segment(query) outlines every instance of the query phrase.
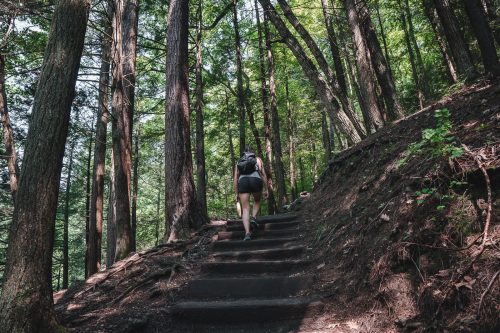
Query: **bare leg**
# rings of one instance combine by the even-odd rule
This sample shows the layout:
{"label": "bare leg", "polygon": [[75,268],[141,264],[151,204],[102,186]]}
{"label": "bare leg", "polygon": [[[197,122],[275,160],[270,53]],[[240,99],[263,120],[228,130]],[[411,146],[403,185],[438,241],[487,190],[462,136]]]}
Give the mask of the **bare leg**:
{"label": "bare leg", "polygon": [[241,207],[242,209],[242,218],[245,231],[246,235],[250,233],[250,203],[249,205],[250,194],[248,193],[240,193],[239,195]]}
{"label": "bare leg", "polygon": [[252,216],[255,217],[256,217],[258,213],[259,213],[261,200],[262,192],[256,192],[258,193],[253,193],[254,201],[253,209],[252,212]]}

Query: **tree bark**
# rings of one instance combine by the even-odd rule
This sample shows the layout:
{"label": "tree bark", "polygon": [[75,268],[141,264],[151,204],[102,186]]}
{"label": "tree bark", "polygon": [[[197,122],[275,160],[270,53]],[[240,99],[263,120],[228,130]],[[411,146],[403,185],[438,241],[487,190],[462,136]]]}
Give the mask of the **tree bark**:
{"label": "tree bark", "polygon": [[196,116],[196,164],[197,186],[197,199],[204,214],[207,215],[206,180],[205,154],[204,139],[205,135],[204,130],[204,113],[203,81],[202,72],[203,68],[202,61],[202,0],[199,0],[197,11],[197,23],[196,40],[195,44],[196,48],[195,77],[196,82],[195,93],[196,98],[195,102]]}
{"label": "tree bark", "polygon": [[104,184],[107,134],[107,126],[109,118],[109,92],[111,49],[112,42],[113,28],[111,23],[113,15],[113,6],[111,0],[108,0],[106,16],[102,19],[104,32],[101,38],[101,64],[99,84],[98,109],[96,125],[96,134],[94,152],[92,191],[90,205],[89,234],[89,240],[87,245],[86,268],[86,278],[101,270],[101,253],[104,200]]}
{"label": "tree bark", "polygon": [[60,0],[56,6],[53,16],[43,63],[34,100],[17,195],[17,200],[9,235],[9,245],[2,293],[0,297],[0,326],[4,332],[53,332],[61,330],[56,320],[53,308],[52,281],[52,260],[56,210],[60,177],[71,108],[83,46],[90,4],[89,0]]}
{"label": "tree bark", "polygon": [[268,192],[267,204],[268,214],[271,215],[275,214],[277,208],[274,195],[273,182],[272,153],[271,134],[270,136],[271,130],[269,114],[269,102],[268,89],[266,77],[266,73],[265,56],[263,44],[262,27],[261,25],[259,8],[257,0],[255,0],[256,21],[258,36],[259,64],[259,70],[261,86],[261,98],[263,106],[264,133],[265,141],[265,152],[264,165],[267,176],[267,184],[266,184]]}
{"label": "tree bark", "polygon": [[342,130],[351,141],[355,143],[361,140],[364,134],[359,132],[344,111],[340,109],[334,93],[329,85],[321,75],[296,38],[291,33],[279,16],[269,0],[259,0],[269,18],[283,39],[298,61],[309,80],[318,94],[329,113],[338,121]]}
{"label": "tree bark", "polygon": [[113,51],[112,90],[113,94],[112,111],[113,152],[114,156],[115,176],[116,214],[115,218],[116,224],[116,245],[115,262],[124,258],[133,250],[133,237],[131,223],[131,215],[132,145],[132,128],[135,93],[135,74],[138,7],[138,0],[117,0],[115,4]]}
{"label": "tree bark", "polygon": [[269,85],[270,104],[271,124],[272,131],[271,132],[274,160],[274,171],[276,176],[277,198],[277,208],[280,212],[284,206],[288,200],[286,192],[285,177],[284,167],[282,159],[282,153],[279,118],[278,111],[275,78],[274,57],[273,57],[270,33],[267,21],[267,16],[264,14],[264,31],[267,55],[267,65]]}
{"label": "tree bark", "polygon": [[63,229],[63,247],[62,251],[63,255],[63,276],[62,289],[68,289],[69,273],[69,215],[70,203],[71,185],[71,181],[73,165],[73,155],[75,147],[75,139],[73,139],[71,145],[70,149],[67,175],[66,180],[66,186],[64,200],[64,206]]}
{"label": "tree bark", "polygon": [[8,111],[7,98],[5,84],[5,56],[0,51],[0,119],[3,129],[3,139],[5,146],[5,153],[7,157],[7,164],[9,175],[9,183],[14,207],[16,203],[16,197],[18,186],[19,167],[18,166],[13,132]]}
{"label": "tree bark", "polygon": [[479,47],[481,51],[482,60],[486,73],[490,73],[496,75],[500,73],[499,62],[492,32],[488,24],[488,20],[484,11],[480,4],[479,0],[464,0],[465,7],[467,15],[469,18],[470,24],[478,42]]}
{"label": "tree bark", "polygon": [[165,179],[166,183],[165,190],[166,196],[165,213],[167,226],[165,230],[170,230],[170,235],[165,234],[165,240],[172,242],[180,238],[186,238],[189,234],[189,228],[197,228],[208,222],[208,218],[201,210],[196,197],[193,176],[190,138],[188,72],[188,36],[189,10],[187,1],[179,0],[172,0],[169,7],[167,34],[166,88],[166,110],[165,125],[166,129],[165,154]]}
{"label": "tree bark", "polygon": [[460,27],[457,19],[450,4],[449,0],[433,0],[439,18],[443,27],[444,33],[449,44],[451,53],[457,68],[458,74],[467,80],[473,80],[478,74],[474,66],[474,63],[471,56],[470,51]]}

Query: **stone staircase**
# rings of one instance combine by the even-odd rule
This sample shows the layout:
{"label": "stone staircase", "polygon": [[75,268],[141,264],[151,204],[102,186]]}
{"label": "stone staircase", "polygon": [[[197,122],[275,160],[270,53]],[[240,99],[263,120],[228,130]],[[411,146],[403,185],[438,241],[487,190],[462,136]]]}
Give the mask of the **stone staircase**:
{"label": "stone staircase", "polygon": [[218,241],[213,243],[212,252],[207,261],[202,264],[200,275],[188,283],[179,296],[178,302],[171,307],[175,332],[299,332],[302,322],[322,309],[322,303],[313,297],[303,295],[305,289],[313,283],[313,277],[302,270],[311,262],[304,258],[306,249],[300,242],[299,221],[296,215],[283,214],[258,218],[260,227],[251,241],[242,241],[244,230],[241,220],[231,220],[227,222],[226,230],[218,233]]}

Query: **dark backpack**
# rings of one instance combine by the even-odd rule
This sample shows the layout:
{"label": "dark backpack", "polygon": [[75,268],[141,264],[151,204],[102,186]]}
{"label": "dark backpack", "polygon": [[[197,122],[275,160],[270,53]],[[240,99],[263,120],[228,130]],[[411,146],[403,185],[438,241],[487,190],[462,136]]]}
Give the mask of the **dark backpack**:
{"label": "dark backpack", "polygon": [[239,160],[237,164],[238,169],[240,175],[250,174],[255,171],[258,170],[257,166],[257,162],[256,155],[253,153],[245,152]]}

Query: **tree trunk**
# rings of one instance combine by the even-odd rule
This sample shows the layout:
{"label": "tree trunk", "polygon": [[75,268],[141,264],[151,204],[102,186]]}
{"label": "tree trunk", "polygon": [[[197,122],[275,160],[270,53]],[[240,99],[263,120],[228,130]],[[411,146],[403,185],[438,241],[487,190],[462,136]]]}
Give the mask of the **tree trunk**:
{"label": "tree trunk", "polygon": [[94,151],[93,176],[92,191],[90,205],[89,234],[89,240],[87,246],[86,269],[86,276],[88,277],[101,270],[101,252],[104,202],[104,184],[105,168],[107,127],[109,116],[109,87],[110,69],[111,51],[113,28],[111,23],[113,15],[113,6],[111,0],[107,1],[107,11],[106,15],[103,19],[103,26],[104,32],[101,38],[101,64],[99,84],[98,109],[96,125],[96,135]]}
{"label": "tree trunk", "polygon": [[301,187],[301,191],[302,193],[305,189],[304,185],[305,183],[304,170],[304,166],[302,157],[299,157],[298,159],[299,167],[300,179]]}
{"label": "tree trunk", "polygon": [[362,29],[360,20],[356,6],[354,2],[349,0],[344,0],[344,4],[346,9],[347,17],[355,46],[356,58],[356,62],[359,69],[360,80],[359,81],[361,95],[362,97],[360,102],[364,104],[364,108],[369,113],[365,115],[369,117],[370,128],[374,131],[382,127],[384,123],[381,110],[378,108],[376,89],[376,84],[372,67],[370,61],[368,48]]}
{"label": "tree trunk", "polygon": [[69,212],[71,188],[71,181],[73,165],[73,155],[75,147],[75,139],[73,139],[71,144],[70,151],[67,176],[66,179],[66,184],[64,204],[63,231],[63,247],[62,251],[63,255],[63,276],[62,289],[68,289],[69,273]]}
{"label": "tree trunk", "polygon": [[108,207],[107,226],[107,242],[106,265],[107,268],[111,267],[115,261],[116,247],[116,236],[117,238],[116,229],[116,206],[115,184],[114,161],[113,154],[111,154],[111,164],[110,173],[109,192]]}
{"label": "tree trunk", "polygon": [[140,150],[140,137],[141,135],[140,124],[137,128],[134,147],[133,170],[132,196],[131,224],[132,232],[132,251],[136,252],[137,219],[137,208],[138,188],[139,172]]}
{"label": "tree trunk", "polygon": [[5,56],[0,51],[0,118],[3,128],[3,139],[5,146],[5,153],[7,157],[7,164],[9,175],[9,181],[11,193],[14,205],[16,204],[16,195],[18,187],[18,181],[19,171],[13,134],[13,132],[10,121],[7,104],[7,99],[5,85]]}
{"label": "tree trunk", "polygon": [[465,8],[473,31],[477,39],[481,54],[483,63],[486,73],[491,73],[494,75],[500,74],[499,62],[492,32],[488,24],[488,20],[484,11],[480,4],[479,0],[464,0]]}
{"label": "tree trunk", "polygon": [[138,0],[117,0],[115,6],[113,44],[113,77],[112,90],[113,94],[112,109],[113,119],[112,117],[113,148],[115,171],[116,221],[116,261],[123,259],[133,250],[133,237],[131,223],[131,216],[132,140],[132,128],[135,92],[135,72],[137,33]]}
{"label": "tree trunk", "polygon": [[321,75],[296,38],[291,33],[279,16],[269,0],[259,0],[269,18],[281,36],[300,64],[306,76],[318,94],[325,107],[328,111],[338,122],[343,131],[351,141],[355,143],[361,140],[365,133],[360,133],[345,112],[340,109],[334,93],[329,85]]}
{"label": "tree trunk", "polygon": [[428,19],[436,37],[440,50],[442,54],[444,63],[447,70],[448,80],[451,84],[458,82],[459,78],[451,53],[447,44],[442,25],[438,18],[437,13],[435,8],[432,4],[432,0],[424,0],[423,3],[424,7],[424,11]]}
{"label": "tree trunk", "polygon": [[343,94],[347,96],[347,88],[345,75],[341,60],[339,51],[338,40],[335,33],[333,25],[333,21],[331,15],[328,0],[321,0],[325,24],[327,31],[328,39],[333,61],[337,79],[339,86],[343,93]]}
{"label": "tree trunk", "polygon": [[90,1],[86,0],[60,0],[56,6],[53,16],[42,67],[34,100],[17,195],[17,199],[9,235],[9,245],[2,293],[0,297],[0,326],[4,332],[53,332],[61,330],[56,320],[53,308],[52,281],[52,260],[56,209],[62,163],[77,75],[83,48]]}
{"label": "tree trunk", "polygon": [[197,185],[197,199],[204,214],[207,215],[206,180],[205,154],[204,139],[204,113],[203,81],[202,72],[203,68],[202,61],[202,0],[199,0],[197,12],[196,51],[195,74],[196,85],[195,90],[196,102],[195,100],[196,117],[196,163]]}
{"label": "tree trunk", "polygon": [[165,142],[165,185],[166,201],[165,210],[166,222],[170,230],[170,235],[165,234],[165,240],[172,242],[180,238],[186,238],[189,234],[189,228],[198,228],[208,221],[208,217],[201,210],[197,200],[194,186],[190,139],[188,61],[188,37],[189,9],[187,1],[179,0],[171,0],[169,8],[167,34],[166,88],[166,110],[165,125],[166,129]]}
{"label": "tree trunk", "polygon": [[433,0],[439,18],[443,27],[444,33],[448,42],[452,56],[456,65],[459,75],[468,80],[474,79],[478,74],[474,66],[474,63],[471,56],[470,51],[459,25],[459,23],[451,7],[449,0]]}
{"label": "tree trunk", "polygon": [[261,96],[263,107],[264,131],[266,150],[264,161],[264,165],[268,181],[266,185],[268,192],[267,204],[268,214],[271,215],[275,214],[277,208],[273,188],[273,180],[272,155],[271,132],[269,113],[269,105],[268,88],[266,78],[265,56],[263,44],[263,40],[258,1],[255,0],[256,21],[258,36],[259,64],[259,70],[261,85]]}
{"label": "tree trunk", "polygon": [[277,104],[277,100],[275,78],[274,58],[273,57],[270,33],[267,22],[267,16],[264,14],[264,31],[267,55],[267,65],[269,84],[270,103],[271,125],[272,130],[271,133],[274,158],[274,171],[276,176],[277,198],[277,208],[280,212],[288,200],[286,190],[284,168],[282,157],[282,152],[280,132],[279,118]]}
{"label": "tree trunk", "polygon": [[228,141],[231,160],[231,170],[230,174],[231,178],[232,179],[234,168],[235,170],[236,160],[236,155],[233,143],[232,128],[231,129],[232,117],[233,119],[231,109],[229,103],[229,98],[227,92],[227,90],[225,90],[225,101],[226,107],[227,121]]}
{"label": "tree trunk", "polygon": [[239,29],[237,10],[237,0],[233,0],[233,26],[235,37],[236,76],[237,80],[237,93],[239,116],[239,155],[241,156],[245,150],[246,146],[245,117],[246,112],[245,107],[245,92],[243,88],[243,81],[241,47],[241,43]]}
{"label": "tree trunk", "polygon": [[368,56],[371,60],[374,71],[381,89],[382,96],[385,102],[387,109],[387,115],[390,120],[395,120],[403,117],[403,113],[397,95],[393,77],[385,58],[374,28],[368,8],[364,0],[359,0],[360,7],[360,16],[362,24],[363,33],[367,44],[369,54]]}

